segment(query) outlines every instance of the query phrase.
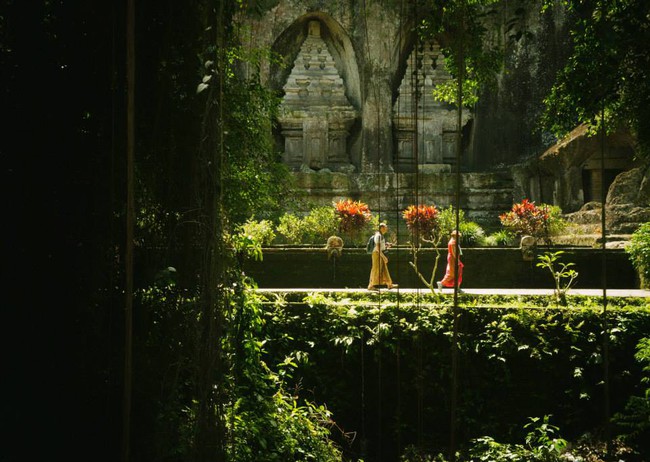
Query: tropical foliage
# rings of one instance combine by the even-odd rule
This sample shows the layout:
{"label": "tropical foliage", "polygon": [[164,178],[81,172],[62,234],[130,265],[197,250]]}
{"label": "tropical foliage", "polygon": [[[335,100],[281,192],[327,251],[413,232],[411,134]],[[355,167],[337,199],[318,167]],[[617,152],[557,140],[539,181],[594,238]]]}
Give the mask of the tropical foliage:
{"label": "tropical foliage", "polygon": [[375,231],[378,226],[378,218],[371,215],[366,222],[367,216],[353,218],[357,223],[364,222],[360,229],[353,226],[348,226],[346,231],[340,232],[339,227],[341,220],[334,207],[313,207],[306,216],[299,216],[292,213],[285,213],[279,219],[276,229],[277,234],[274,243],[295,245],[308,244],[322,246],[332,234],[341,233],[347,245],[357,245],[362,243],[366,235]]}
{"label": "tropical foliage", "polygon": [[[465,213],[461,208],[458,212],[458,228],[461,234],[460,243],[463,246],[469,247],[487,245],[487,239],[484,231],[479,224],[465,219]],[[443,236],[449,236],[452,231],[456,229],[456,210],[452,205],[440,211],[439,220],[439,225],[440,231]]]}
{"label": "tropical foliage", "polygon": [[642,280],[642,285],[647,288],[650,283],[650,222],[642,224],[634,233],[633,232],[629,245],[625,248],[634,266],[640,273]]}
{"label": "tropical foliage", "polygon": [[345,233],[359,233],[371,219],[371,213],[368,205],[360,201],[354,201],[351,199],[346,199],[344,200],[340,200],[334,204],[334,209],[339,221],[339,231]]}
{"label": "tropical foliage", "polygon": [[639,448],[640,452],[644,454],[650,453],[650,337],[645,337],[640,340],[636,347],[635,357],[637,361],[643,368],[643,375],[640,382],[640,386],[641,396],[636,395],[629,398],[624,410],[614,415],[613,420],[620,430],[622,440],[635,447]]}
{"label": "tropical foliage", "polygon": [[472,440],[468,449],[464,452],[458,460],[472,462],[476,461],[495,462],[560,462],[566,460],[567,441],[558,436],[559,427],[549,424],[550,416],[546,415],[542,418],[530,418],[528,423],[523,426],[528,432],[525,438],[525,444],[516,444],[500,443],[496,441],[492,437],[486,436]]}
{"label": "tropical foliage", "polygon": [[434,233],[438,226],[438,210],[435,205],[410,205],[403,211],[402,216],[412,236],[417,239],[424,238],[429,239],[433,238]]}
{"label": "tropical foliage", "polygon": [[[581,1],[563,0],[545,0],[545,7],[550,14],[556,8],[563,8],[567,13],[573,50],[565,66],[559,74],[550,94],[545,100],[546,110],[541,124],[560,138],[578,125],[584,123],[597,129],[604,122],[608,130],[616,129],[621,125],[626,125],[636,134],[643,154],[648,155],[650,144],[650,128],[647,123],[650,118],[650,50],[646,45],[650,40],[650,30],[647,26],[650,9],[650,3],[644,0],[585,0]],[[606,117],[602,121],[602,112]]]}
{"label": "tropical foliage", "polygon": [[486,30],[481,20],[486,8],[499,0],[476,0],[469,2],[465,0],[433,0],[421,7],[420,14],[423,18],[418,31],[423,38],[431,37],[442,38],[446,68],[454,78],[435,87],[434,97],[440,101],[458,105],[460,95],[464,106],[473,107],[478,100],[480,90],[494,83],[502,62],[502,55],[499,49],[489,47],[485,38]]}
{"label": "tropical foliage", "polygon": [[495,232],[491,234],[486,237],[486,246],[499,246],[504,247],[513,245],[515,240],[515,236],[510,232],[504,229]]}
{"label": "tropical foliage", "polygon": [[547,207],[543,205],[538,207],[534,202],[524,198],[521,203],[513,204],[512,209],[508,212],[504,213],[499,216],[501,223],[506,230],[519,235],[529,235],[535,237],[542,237],[548,235],[548,222],[550,215]]}
{"label": "tropical foliage", "polygon": [[286,213],[280,217],[277,227],[277,233],[283,243],[292,244],[314,244],[321,245],[326,242],[327,238],[336,232],[338,228],[337,218],[331,207],[315,207],[305,216],[298,216],[291,213]]}
{"label": "tropical foliage", "polygon": [[[270,367],[263,361],[263,340],[260,336],[265,322],[259,298],[254,295],[248,281],[243,286],[229,290],[230,312],[223,343],[226,375],[221,393],[227,393],[230,402],[224,422],[231,437],[226,448],[229,460],[237,462],[304,460],[332,462],[341,460],[340,451],[331,440],[330,436],[335,424],[330,411],[325,407],[288,391],[293,371],[299,361],[290,357],[284,358]],[[159,392],[142,399],[148,408],[159,409],[147,434],[156,436],[157,446],[154,452],[148,453],[152,460],[189,460],[195,443],[193,429],[197,424],[198,401],[192,384],[194,351],[200,346],[197,334],[201,328],[199,320],[192,316],[200,302],[194,293],[168,286],[145,289],[137,294],[140,306],[148,311],[152,321],[138,350],[142,354],[143,368],[138,377],[143,386],[156,388]]]}
{"label": "tropical foliage", "polygon": [[[449,351],[453,327],[452,298],[431,295],[385,294],[369,297],[363,294],[313,294],[288,296],[281,300],[269,295],[266,301],[264,333],[267,363],[275,364],[287,357],[309,358],[294,369],[292,379],[309,397],[313,391],[317,400],[328,404],[339,426],[346,431],[358,431],[361,417],[382,418],[382,447],[388,452],[400,437],[404,446],[415,443],[419,431],[426,437],[420,450],[443,449],[448,442],[448,422],[444,419],[430,419],[418,424],[418,403],[423,403],[428,415],[448,415],[450,405],[448,392],[451,370]],[[556,458],[563,445],[557,430],[547,418],[529,420],[530,416],[553,414],[553,422],[575,441],[583,433],[598,434],[602,420],[602,308],[600,299],[576,296],[570,299],[569,307],[560,309],[547,297],[514,297],[472,296],[460,294],[461,320],[458,336],[463,398],[458,404],[459,425],[465,435],[490,435],[480,446],[466,439],[461,445],[465,455],[474,447],[474,455],[461,460],[509,460],[506,455],[517,455],[520,460],[543,460],[542,455]],[[612,377],[623,377],[613,411],[623,410],[626,396],[635,394],[644,372],[631,353],[650,327],[650,311],[644,299],[617,299],[610,300],[610,357],[617,359],[609,364]],[[345,455],[358,455],[363,434],[350,446],[340,443]],[[365,401],[359,402],[360,372],[365,372]],[[501,454],[502,459],[478,459],[480,453],[489,450],[492,457]],[[583,445],[594,448],[600,444],[597,439]],[[381,402],[381,417],[374,404]]]}
{"label": "tropical foliage", "polygon": [[296,366],[293,357],[287,357],[277,363],[278,371],[272,371],[262,359],[262,340],[261,335],[264,322],[262,315],[260,299],[250,291],[253,287],[249,286],[245,292],[234,292],[236,301],[230,325],[234,326],[227,338],[227,355],[231,369],[232,405],[227,419],[233,438],[229,451],[231,460],[238,462],[255,462],[259,461],[278,462],[289,460],[311,460],[321,462],[334,462],[340,460],[340,453],[329,438],[330,430],[334,423],[331,419],[331,414],[326,408],[300,398],[286,391],[285,381],[291,377],[291,369]]}
{"label": "tropical foliage", "polygon": [[259,220],[259,221],[249,218],[244,224],[240,226],[240,233],[248,236],[263,245],[269,246],[275,239],[276,235],[273,223],[269,220]]}

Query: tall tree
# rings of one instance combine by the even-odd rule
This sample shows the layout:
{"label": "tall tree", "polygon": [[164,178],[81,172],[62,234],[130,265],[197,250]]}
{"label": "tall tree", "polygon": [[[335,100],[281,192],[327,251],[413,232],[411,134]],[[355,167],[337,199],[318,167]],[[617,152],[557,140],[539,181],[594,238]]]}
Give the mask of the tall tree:
{"label": "tall tree", "polygon": [[641,155],[647,158],[650,151],[650,49],[647,45],[650,41],[650,3],[644,0],[566,0],[556,1],[546,0],[544,6],[547,11],[557,8],[564,8],[571,24],[572,53],[566,65],[559,74],[550,94],[545,100],[546,110],[542,119],[542,125],[560,137],[578,125],[583,123],[596,127],[600,122],[600,113],[604,105],[606,126],[610,129],[626,125],[637,137]]}

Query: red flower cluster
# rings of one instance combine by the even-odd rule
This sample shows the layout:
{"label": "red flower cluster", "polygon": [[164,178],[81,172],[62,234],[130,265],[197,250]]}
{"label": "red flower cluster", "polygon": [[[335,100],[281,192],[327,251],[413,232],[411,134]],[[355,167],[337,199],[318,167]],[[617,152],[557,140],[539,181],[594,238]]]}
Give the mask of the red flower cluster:
{"label": "red flower cluster", "polygon": [[433,205],[429,206],[423,205],[418,206],[410,205],[403,213],[403,217],[410,232],[416,234],[418,233],[424,237],[430,237],[436,228],[438,223],[438,209]]}
{"label": "red flower cluster", "polygon": [[341,200],[335,203],[335,211],[340,220],[340,230],[343,232],[352,232],[359,231],[371,220],[371,213],[367,204],[359,201],[352,201],[350,198],[345,200]]}
{"label": "red flower cluster", "polygon": [[535,205],[534,201],[530,201],[525,198],[521,203],[515,204],[510,211],[499,216],[502,225],[506,228],[512,231],[523,235],[540,236],[546,231],[549,215],[547,207],[539,207]]}

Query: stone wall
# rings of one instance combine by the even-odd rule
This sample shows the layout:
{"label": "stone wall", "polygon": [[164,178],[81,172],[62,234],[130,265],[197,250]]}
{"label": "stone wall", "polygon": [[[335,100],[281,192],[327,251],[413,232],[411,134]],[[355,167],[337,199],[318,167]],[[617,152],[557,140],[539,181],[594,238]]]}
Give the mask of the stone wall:
{"label": "stone wall", "polygon": [[[408,6],[400,11],[400,2],[383,1],[371,2],[295,0],[273,1],[260,17],[242,17],[238,20],[245,26],[241,40],[246,47],[270,48],[283,58],[283,63],[263,62],[261,70],[262,82],[286,97],[286,86],[297,69],[301,71],[305,53],[303,45],[310,36],[310,24],[318,23],[327,54],[342,81],[347,101],[358,117],[347,133],[346,155],[357,172],[392,171],[398,162],[402,168],[409,164],[408,144],[416,135],[422,163],[448,164],[454,161],[448,150],[455,145],[455,119],[450,114],[453,110],[433,101],[430,92],[435,84],[449,78],[444,69],[439,45],[435,40],[430,43],[417,42],[411,26],[417,19]],[[464,115],[464,146],[461,164],[465,171],[489,170],[497,164],[510,164],[524,156],[543,152],[545,148],[541,134],[534,134],[543,99],[567,51],[563,10],[559,9],[546,14],[541,14],[541,1],[520,1],[499,2],[484,15],[489,32],[488,43],[504,54],[504,68],[497,78],[497,87],[483,90],[478,106]],[[416,110],[412,97],[417,86],[421,90]],[[279,146],[284,150],[284,134],[278,133]],[[417,111],[418,123],[411,121]]]}
{"label": "stone wall", "polygon": [[[416,174],[412,173],[346,174],[326,171],[295,173],[296,185],[309,206],[330,206],[333,201],[346,198],[363,199],[374,213],[380,213],[382,220],[394,223],[397,217],[401,220],[401,211],[413,204],[436,204],[440,209],[456,203],[456,176],[445,172]],[[480,222],[486,225],[495,225],[499,224],[498,215],[512,206],[512,178],[505,172],[482,173],[476,172],[460,174],[460,206],[468,220]]]}
{"label": "stone wall", "polygon": [[[328,260],[324,245],[322,249],[306,249],[270,248],[264,250],[264,260],[260,262],[247,262],[246,273],[255,279],[259,286],[265,288],[315,288],[330,287],[367,288],[371,265],[370,256],[366,254],[364,249],[352,249],[344,248],[342,257],[338,260]],[[535,267],[536,261],[523,261],[521,250],[516,248],[464,248],[462,260],[465,265],[462,287],[470,288],[553,288],[554,284],[548,270]],[[579,274],[575,288],[601,288],[601,255],[599,250],[584,248],[565,248],[561,260],[566,263],[573,262]],[[630,289],[639,287],[638,277],[624,250],[607,250],[607,287],[613,289]],[[407,249],[390,249],[387,255],[389,259],[388,267],[394,282],[409,288],[424,287],[409,265],[410,255]],[[429,277],[435,260],[435,251],[430,249],[420,252],[421,272]],[[435,279],[442,279],[446,263],[446,249],[442,249]]]}

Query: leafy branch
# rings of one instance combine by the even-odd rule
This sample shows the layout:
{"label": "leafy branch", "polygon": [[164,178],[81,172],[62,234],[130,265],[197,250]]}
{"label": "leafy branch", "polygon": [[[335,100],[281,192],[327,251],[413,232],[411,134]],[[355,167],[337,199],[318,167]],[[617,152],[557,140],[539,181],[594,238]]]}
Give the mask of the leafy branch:
{"label": "leafy branch", "polygon": [[[567,305],[566,294],[575,282],[578,275],[578,272],[573,269],[568,269],[574,265],[574,263],[562,263],[558,261],[564,251],[558,251],[556,252],[548,252],[537,257],[540,261],[536,266],[541,268],[545,268],[550,271],[555,283],[555,287],[554,291],[556,300],[560,305],[565,306]],[[559,265],[559,269],[556,269],[556,263]]]}

